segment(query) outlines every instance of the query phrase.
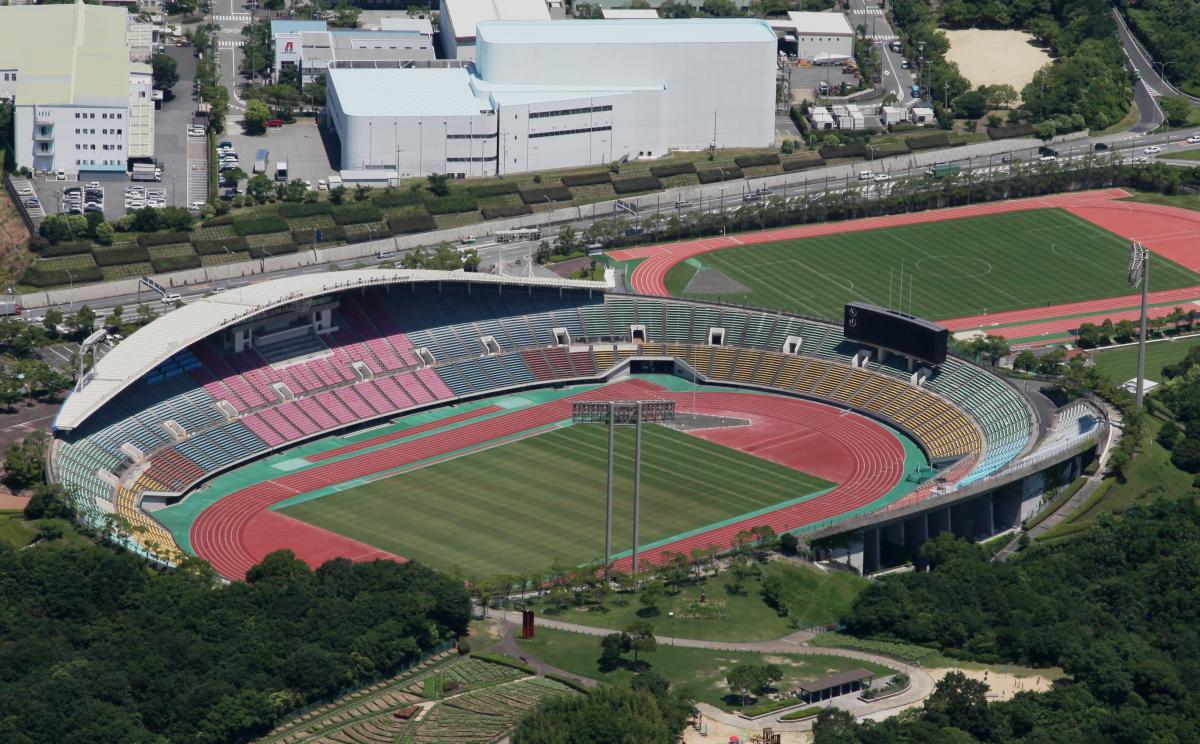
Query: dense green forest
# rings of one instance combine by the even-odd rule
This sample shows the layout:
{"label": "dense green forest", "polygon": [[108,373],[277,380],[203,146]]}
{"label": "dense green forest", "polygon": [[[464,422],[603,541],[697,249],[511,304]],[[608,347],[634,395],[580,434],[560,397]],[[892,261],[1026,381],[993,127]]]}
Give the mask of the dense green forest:
{"label": "dense green forest", "polygon": [[269,555],[248,573],[248,582],[222,585],[204,562],[191,562],[167,574],[152,573],[133,555],[91,543],[72,547],[43,546],[19,552],[0,544],[0,740],[8,744],[43,742],[239,742],[267,731],[284,713],[399,668],[464,633],[470,615],[468,593],[458,584],[418,564],[329,562],[314,572],[286,550]]}
{"label": "dense green forest", "polygon": [[1118,0],[1117,4],[1122,10],[1131,27],[1156,60],[1167,62],[1164,73],[1168,79],[1189,94],[1200,95],[1200,44],[1196,43],[1200,35],[1200,17],[1195,1],[1185,0]]}
{"label": "dense green forest", "polygon": [[817,744],[836,742],[1063,742],[1070,741],[1171,742],[1200,740],[1200,700],[1195,685],[1200,668],[1200,516],[1193,493],[1131,507],[1122,515],[1106,515],[1074,539],[1056,544],[1032,546],[1007,563],[991,563],[984,549],[943,535],[926,545],[931,571],[895,576],[876,582],[859,596],[847,620],[847,630],[857,635],[929,645],[952,655],[989,662],[1006,661],[1062,667],[1071,678],[1047,693],[1019,693],[1012,701],[982,706],[982,691],[964,684],[914,712],[865,727],[829,715]]}
{"label": "dense green forest", "polygon": [[1014,28],[1027,30],[1048,47],[1056,62],[1046,66],[1020,93],[1023,107],[1009,115],[1009,121],[1029,121],[1045,124],[1038,132],[1051,134],[1085,128],[1103,129],[1119,121],[1128,110],[1131,99],[1131,80],[1126,70],[1123,52],[1115,36],[1115,23],[1104,0],[1019,0],[1010,4],[999,0],[946,0],[936,12],[928,0],[895,0],[892,8],[911,56],[922,42],[927,70],[921,75],[936,103],[948,103],[957,115],[966,115],[976,96],[969,95],[970,84],[944,56],[950,44],[938,25],[953,28]]}

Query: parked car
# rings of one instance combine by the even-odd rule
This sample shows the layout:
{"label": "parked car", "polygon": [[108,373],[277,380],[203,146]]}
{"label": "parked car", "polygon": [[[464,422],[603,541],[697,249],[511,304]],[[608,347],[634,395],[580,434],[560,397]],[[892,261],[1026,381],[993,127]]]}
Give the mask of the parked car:
{"label": "parked car", "polygon": [[65,171],[60,169],[56,174],[56,179],[61,181],[66,180],[66,175]]}
{"label": "parked car", "polygon": [[328,189],[328,182],[324,179],[319,179],[317,183],[317,190],[322,191]]}
{"label": "parked car", "polygon": [[884,182],[889,181],[893,178],[889,174],[885,173],[881,173],[874,176],[874,182]]}
{"label": "parked car", "polygon": [[272,128],[282,127],[284,123],[282,119],[275,118],[277,119],[269,119],[265,121],[265,126]]}

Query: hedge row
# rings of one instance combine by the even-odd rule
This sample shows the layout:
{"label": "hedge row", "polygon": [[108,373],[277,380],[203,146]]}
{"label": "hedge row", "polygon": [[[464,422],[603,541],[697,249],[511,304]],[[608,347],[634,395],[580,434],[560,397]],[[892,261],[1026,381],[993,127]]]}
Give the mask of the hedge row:
{"label": "hedge row", "polygon": [[482,653],[472,653],[471,656],[476,659],[501,665],[511,667],[529,674],[533,674],[537,672],[529,665],[517,659],[502,655]]}
{"label": "hedge row", "polygon": [[249,248],[250,257],[254,259],[258,259],[283,255],[297,252],[300,248],[294,243],[286,243],[260,247],[253,247]]}
{"label": "hedge row", "polygon": [[233,223],[234,231],[241,236],[245,236],[288,231],[289,227],[286,221],[280,216],[269,214],[238,218]]}
{"label": "hedge row", "polygon": [[[339,240],[346,240],[346,235],[345,230],[339,226],[321,228],[321,242],[325,242]],[[291,235],[294,242],[300,245],[308,246],[312,244],[314,236],[315,230],[311,229],[300,230],[292,231]]]}
{"label": "hedge row", "polygon": [[705,184],[713,183],[728,180],[734,180],[743,178],[743,173],[741,169],[736,167],[728,168],[712,168],[698,171],[698,176],[700,183]]}
{"label": "hedge row", "polygon": [[549,186],[522,190],[521,189],[520,194],[523,202],[530,205],[544,203],[549,199],[551,201],[572,201],[573,195],[569,188],[562,186]]}
{"label": "hedge row", "polygon": [[125,245],[117,247],[96,248],[93,252],[94,260],[98,266],[113,266],[130,263],[151,261],[148,249],[139,245]]}
{"label": "hedge row", "polygon": [[637,176],[613,181],[613,188],[615,193],[620,194],[647,191],[654,191],[663,188],[660,180],[653,176]]}
{"label": "hedge row", "polygon": [[612,180],[611,174],[606,171],[598,172],[562,176],[561,180],[566,187],[577,187],[610,183]]}
{"label": "hedge row", "polygon": [[826,161],[822,158],[814,159],[800,159],[785,161],[781,164],[784,172],[792,172],[804,169],[824,166]]}
{"label": "hedge row", "polygon": [[284,218],[299,218],[320,215],[330,214],[333,208],[332,204],[328,202],[319,202],[315,203],[285,203],[280,205],[277,210],[279,215]]}
{"label": "hedge row", "polygon": [[909,149],[914,151],[928,149],[949,147],[949,135],[945,132],[935,132],[933,133],[906,138],[906,143]]}
{"label": "hedge row", "polygon": [[475,195],[465,192],[454,192],[447,196],[426,201],[426,208],[432,214],[448,214],[475,211],[478,207],[477,199]]}
{"label": "hedge row", "polygon": [[40,253],[41,256],[47,258],[87,254],[92,251],[91,243],[86,241],[74,242],[61,243],[48,246]]}
{"label": "hedge row", "polygon": [[374,203],[381,208],[389,208],[405,206],[413,206],[423,202],[422,192],[413,190],[405,191],[401,191],[391,190],[378,195],[373,198]]}
{"label": "hedge row", "polygon": [[860,158],[866,156],[867,150],[864,142],[853,142],[835,146],[827,145],[822,146],[818,151],[821,157],[827,160],[842,158]]}
{"label": "hedge row", "polygon": [[871,146],[868,150],[869,154],[876,158],[904,155],[910,153],[910,147],[905,143],[902,142],[898,143],[888,143]]}
{"label": "hedge row", "polygon": [[466,190],[477,198],[483,198],[515,194],[519,192],[519,187],[517,183],[513,182],[495,182],[497,183],[481,184],[466,187]]}
{"label": "hedge row", "polygon": [[424,212],[419,212],[390,218],[387,222],[390,231],[394,234],[407,234],[435,230],[436,225],[432,216]]}
{"label": "hedge row", "polygon": [[654,165],[650,166],[650,172],[657,178],[665,178],[678,175],[692,174],[697,172],[695,164],[690,162],[684,162],[680,163],[673,163]]}
{"label": "hedge row", "polygon": [[501,218],[508,218],[530,214],[533,212],[532,208],[526,204],[518,205],[501,205],[482,208],[482,215],[485,220],[489,220]]}
{"label": "hedge row", "polygon": [[22,276],[21,283],[36,287],[47,287],[71,284],[72,280],[76,283],[98,282],[103,280],[102,272],[98,266],[90,266],[71,270],[70,274],[64,269],[49,269],[41,268],[35,263]]}
{"label": "hedge row", "polygon": [[1035,135],[1035,129],[1033,125],[1028,123],[997,127],[988,127],[987,132],[990,139],[995,140],[1024,137],[1031,137]]}
{"label": "hedge row", "polygon": [[242,237],[236,237],[228,239],[208,240],[196,241],[193,245],[196,253],[201,256],[208,255],[219,255],[228,252],[234,253],[247,251],[249,247],[246,239]]}
{"label": "hedge row", "polygon": [[[365,203],[346,204],[333,207],[332,216],[337,225],[359,224],[379,221],[383,218],[380,209],[373,204]],[[284,224],[283,231],[289,229]]]}
{"label": "hedge row", "polygon": [[201,265],[201,261],[198,255],[183,255],[181,256],[170,256],[157,258],[153,258],[151,261],[153,268],[156,273],[164,273],[189,269],[199,268]]}
{"label": "hedge row", "polygon": [[774,165],[778,165],[780,161],[777,153],[758,153],[756,154],[748,154],[737,156],[734,162],[741,168],[757,167]]}
{"label": "hedge row", "polygon": [[138,242],[142,247],[147,247],[189,242],[190,238],[190,234],[186,232],[173,232],[161,233],[155,233],[143,234],[138,237]]}

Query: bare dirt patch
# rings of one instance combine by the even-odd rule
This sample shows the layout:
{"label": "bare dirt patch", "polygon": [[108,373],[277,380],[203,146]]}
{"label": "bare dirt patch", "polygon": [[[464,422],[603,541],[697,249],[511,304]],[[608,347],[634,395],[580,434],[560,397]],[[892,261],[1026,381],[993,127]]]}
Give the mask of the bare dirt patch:
{"label": "bare dirt patch", "polygon": [[1013,86],[1018,92],[1033,79],[1038,70],[1052,60],[1046,49],[1033,45],[1034,37],[1028,33],[1012,30],[963,29],[945,31],[950,43],[950,49],[946,56],[948,60],[957,64],[961,73],[974,85],[1008,84]]}
{"label": "bare dirt patch", "polygon": [[0,193],[0,270],[6,271],[14,279],[19,278],[36,257],[27,249],[30,235],[16,207],[6,193]]}
{"label": "bare dirt patch", "polygon": [[991,668],[982,670],[970,669],[934,668],[927,670],[935,680],[939,681],[948,673],[958,671],[975,680],[985,682],[990,689],[986,694],[988,701],[998,701],[1009,700],[1016,694],[1023,691],[1044,692],[1050,690],[1052,683],[1049,674],[1042,675],[1024,676]]}

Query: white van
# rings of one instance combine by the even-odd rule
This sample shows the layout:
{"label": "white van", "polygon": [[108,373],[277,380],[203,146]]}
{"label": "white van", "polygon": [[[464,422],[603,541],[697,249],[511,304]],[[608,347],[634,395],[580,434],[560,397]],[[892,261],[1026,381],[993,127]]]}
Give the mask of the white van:
{"label": "white van", "polygon": [[865,170],[858,173],[858,181],[871,181],[874,177],[874,173],[869,170]]}
{"label": "white van", "polygon": [[165,305],[172,305],[182,300],[181,294],[176,293],[164,294],[160,299],[160,302]]}

